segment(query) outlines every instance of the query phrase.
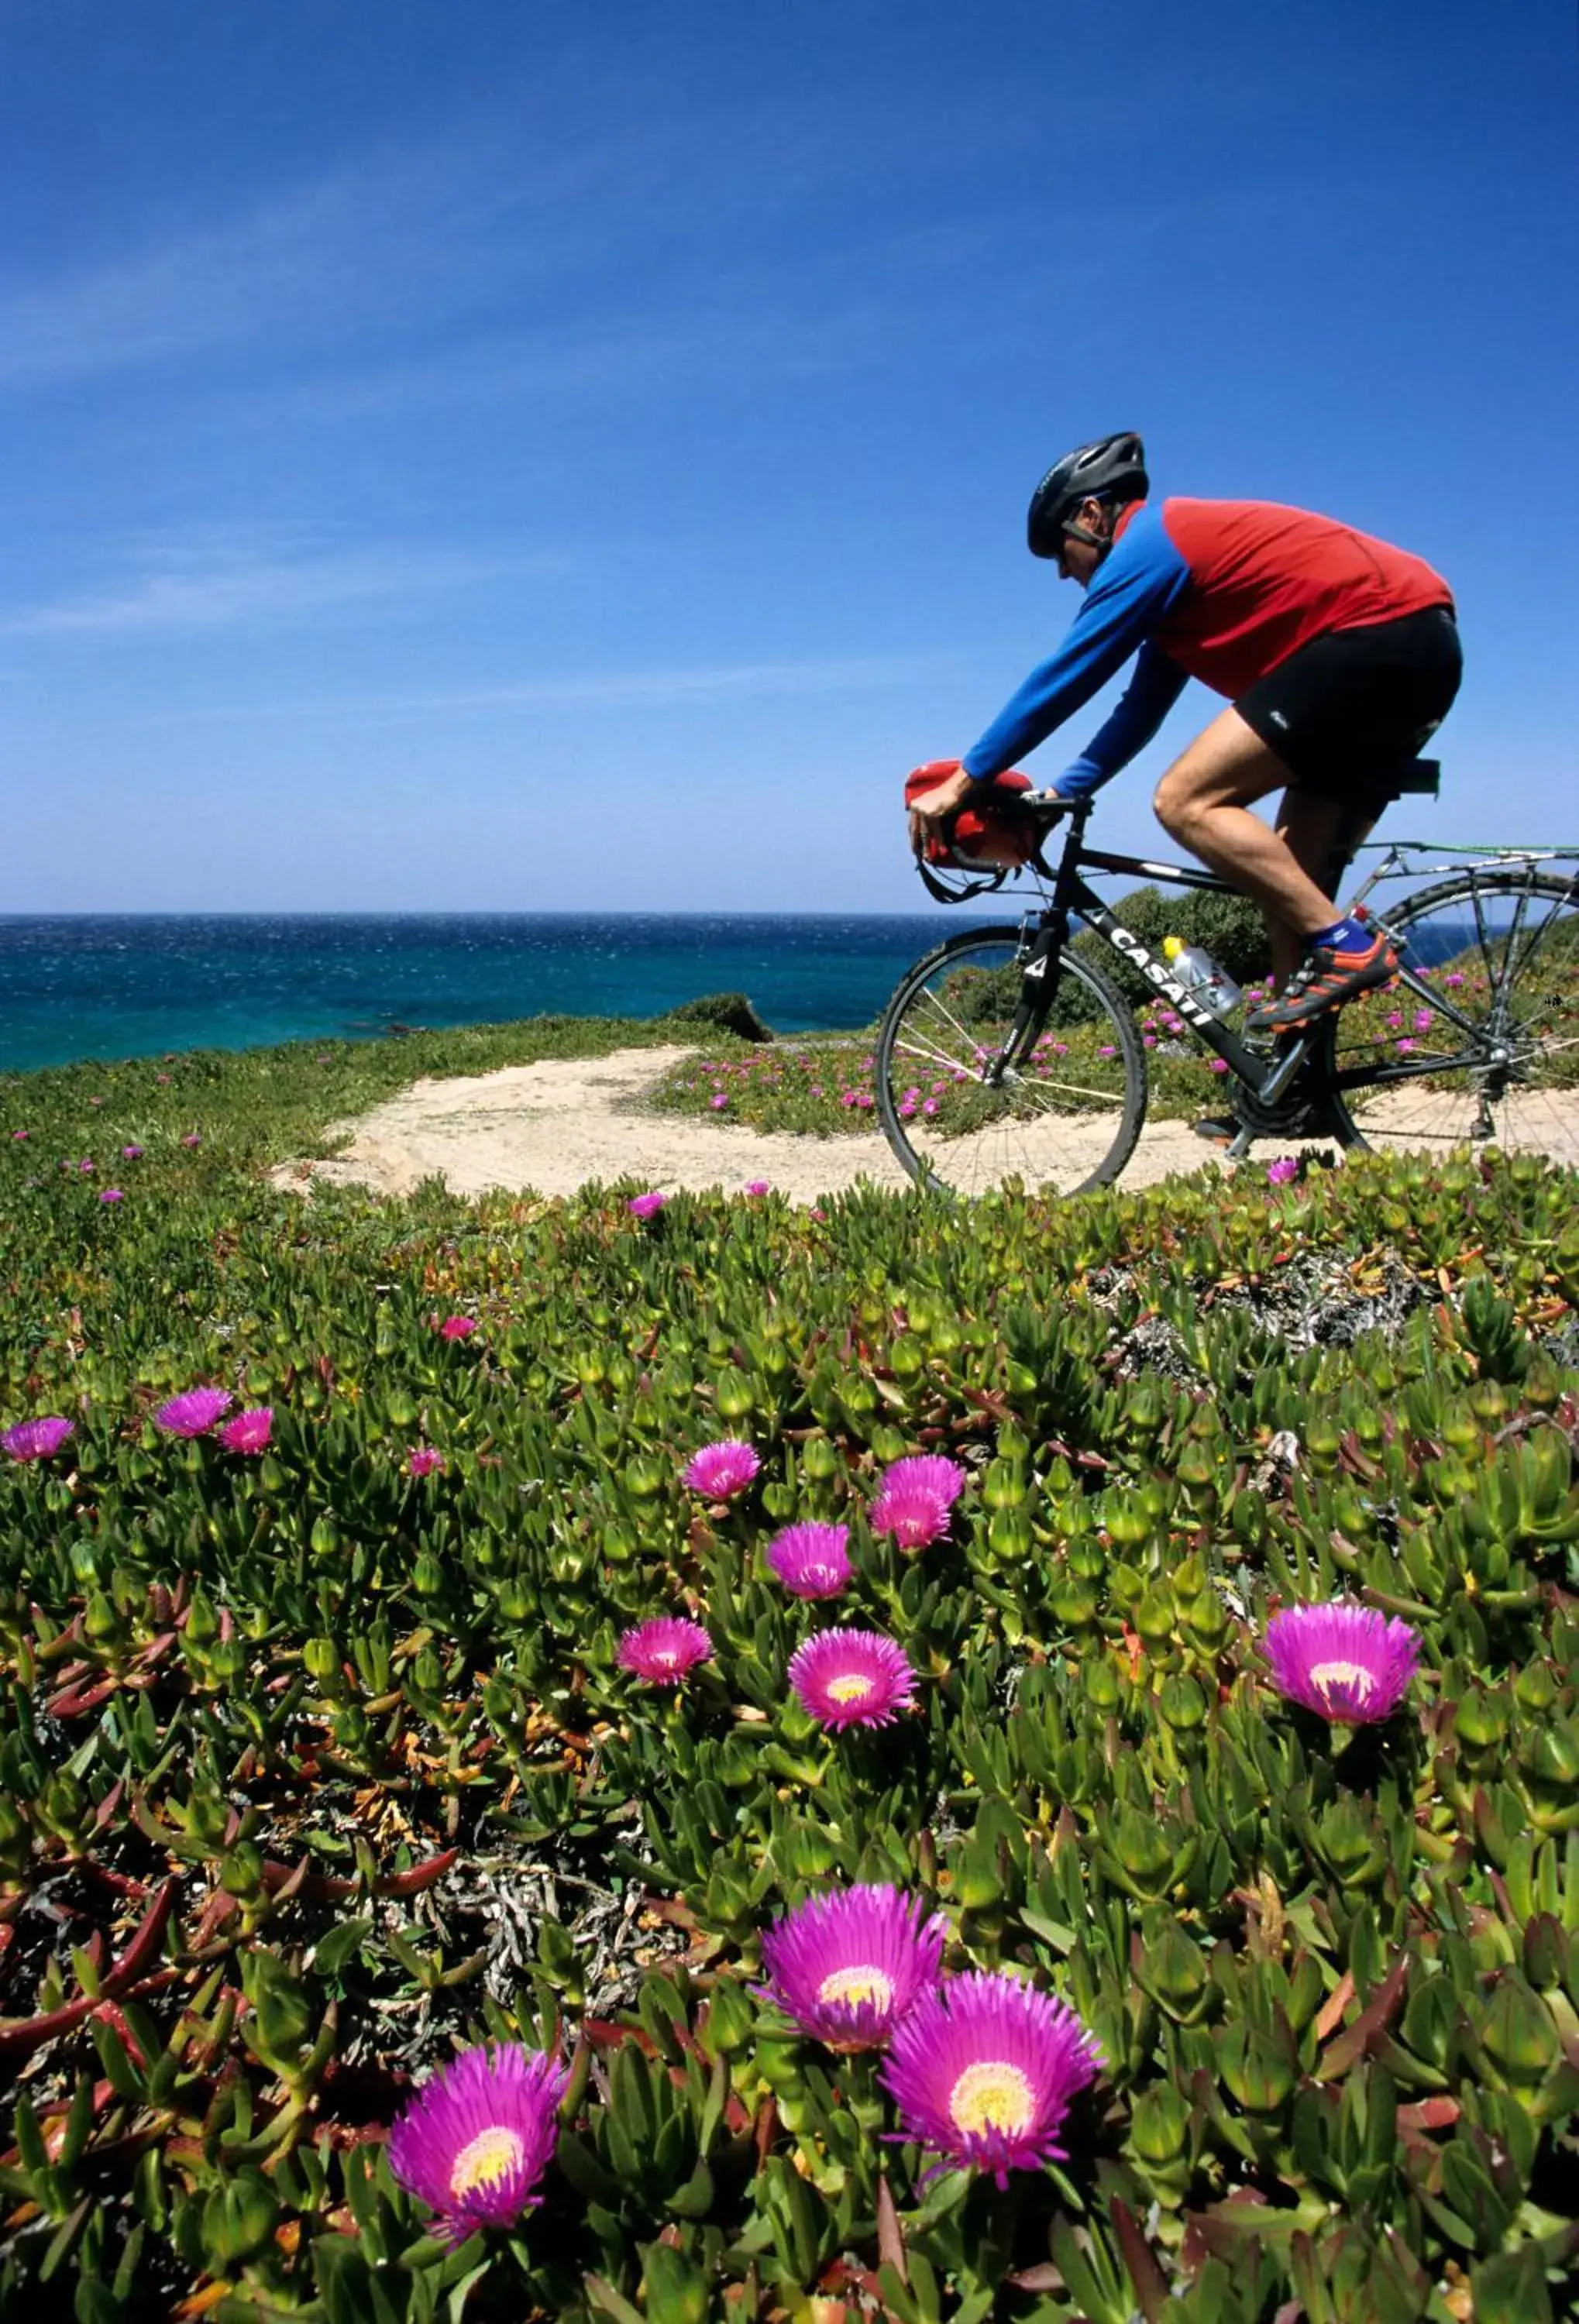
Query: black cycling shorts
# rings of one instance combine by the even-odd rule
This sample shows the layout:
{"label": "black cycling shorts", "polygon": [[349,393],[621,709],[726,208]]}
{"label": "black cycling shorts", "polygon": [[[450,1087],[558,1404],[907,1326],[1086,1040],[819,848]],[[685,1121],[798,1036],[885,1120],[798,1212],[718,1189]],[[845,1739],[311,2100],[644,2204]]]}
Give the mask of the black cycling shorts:
{"label": "black cycling shorts", "polygon": [[1288,765],[1293,788],[1347,802],[1375,790],[1420,752],[1455,699],[1462,675],[1462,650],[1452,609],[1438,606],[1366,627],[1333,632],[1311,641],[1250,687],[1234,706],[1260,739]]}

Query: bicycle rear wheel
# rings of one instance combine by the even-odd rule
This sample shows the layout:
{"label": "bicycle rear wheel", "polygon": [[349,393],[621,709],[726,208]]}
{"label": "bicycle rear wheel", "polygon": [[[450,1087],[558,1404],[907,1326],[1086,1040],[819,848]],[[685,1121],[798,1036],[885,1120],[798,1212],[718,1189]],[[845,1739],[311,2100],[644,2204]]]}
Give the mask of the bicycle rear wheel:
{"label": "bicycle rear wheel", "polygon": [[[1422,892],[1376,920],[1388,930],[1407,972],[1404,982],[1389,991],[1368,994],[1334,1013],[1327,1060],[1338,1097],[1364,1143],[1441,1151],[1458,1144],[1485,1144],[1579,1164],[1579,882],[1531,869],[1471,872]],[[1364,1086],[1380,1071],[1389,1078]]]}
{"label": "bicycle rear wheel", "polygon": [[1066,948],[1045,1016],[1011,1057],[1008,1052],[1031,941],[1016,928],[985,927],[962,932],[918,963],[898,987],[882,1020],[875,1056],[879,1115],[895,1156],[918,1184],[972,1197],[1011,1182],[1063,1194],[1090,1190],[1115,1178],[1131,1154],[1144,1115],[1147,1090],[1144,1054],[1131,1012],[1114,988],[1090,964]]}

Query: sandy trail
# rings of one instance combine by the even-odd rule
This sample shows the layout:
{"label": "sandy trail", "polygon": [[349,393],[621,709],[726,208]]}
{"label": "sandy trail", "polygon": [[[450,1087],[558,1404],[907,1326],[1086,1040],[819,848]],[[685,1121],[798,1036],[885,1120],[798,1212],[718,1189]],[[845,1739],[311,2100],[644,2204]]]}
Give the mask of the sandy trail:
{"label": "sandy trail", "polygon": [[[790,1199],[806,1202],[848,1188],[859,1178],[894,1188],[908,1183],[880,1132],[820,1139],[647,1111],[645,1094],[662,1075],[697,1049],[671,1047],[626,1049],[595,1059],[544,1061],[475,1076],[421,1080],[350,1125],[348,1146],[332,1160],[282,1164],[272,1174],[276,1185],[303,1192],[317,1179],[402,1195],[435,1174],[457,1194],[470,1195],[498,1188],[568,1195],[588,1181],[633,1176],[650,1187],[739,1190],[748,1180],[763,1179]],[[1220,1158],[1220,1151],[1196,1138],[1187,1121],[1164,1120],[1146,1126],[1122,1184],[1140,1187]],[[1579,1093],[1538,1100],[1546,1117],[1540,1143],[1565,1162],[1579,1163]],[[1414,1144],[1407,1120],[1398,1120],[1392,1142]]]}

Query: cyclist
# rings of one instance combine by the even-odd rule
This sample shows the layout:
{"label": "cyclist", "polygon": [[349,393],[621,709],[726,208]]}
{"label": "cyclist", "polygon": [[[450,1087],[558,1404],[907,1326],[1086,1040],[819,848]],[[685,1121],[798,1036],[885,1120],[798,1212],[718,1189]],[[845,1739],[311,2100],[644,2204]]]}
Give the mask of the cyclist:
{"label": "cyclist", "polygon": [[[1447,583],[1422,560],[1331,519],[1269,503],[1171,498],[1152,503],[1140,437],[1123,431],[1079,447],[1055,464],[1035,491],[1028,518],[1029,547],[1085,588],[1085,603],[1060,645],[1028,678],[949,778],[912,802],[910,831],[918,853],[954,812],[1076,713],[1134,654],[1135,673],[1113,713],[1052,788],[1070,802],[1090,797],[1152,739],[1192,675],[1231,701],[1164,773],[1154,808],[1170,835],[1262,907],[1279,992],[1246,1017],[1250,1030],[1283,1032],[1392,979],[1399,964],[1388,940],[1338,910],[1322,886],[1341,840],[1355,845],[1370,826],[1384,780],[1417,752],[1451,707],[1463,671],[1454,603]],[[1274,829],[1249,808],[1276,790],[1284,793]]]}

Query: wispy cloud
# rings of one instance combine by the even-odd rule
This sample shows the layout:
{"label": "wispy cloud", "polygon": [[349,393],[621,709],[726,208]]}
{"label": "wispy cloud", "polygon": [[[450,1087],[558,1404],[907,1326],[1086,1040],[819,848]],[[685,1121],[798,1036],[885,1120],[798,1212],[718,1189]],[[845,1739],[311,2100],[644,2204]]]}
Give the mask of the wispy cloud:
{"label": "wispy cloud", "polygon": [[798,659],[711,665],[677,664],[627,669],[549,674],[484,687],[420,689],[337,697],[272,698],[261,704],[226,703],[181,710],[182,720],[317,720],[373,724],[569,713],[589,709],[680,708],[711,703],[778,696],[828,696],[914,687],[969,663],[965,651],[937,653]]}
{"label": "wispy cloud", "polygon": [[263,626],[283,627],[337,608],[377,604],[386,608],[403,600],[562,568],[566,560],[544,556],[511,556],[392,546],[337,550],[278,526],[265,529],[272,547],[262,554],[253,540],[165,542],[144,553],[123,584],[0,614],[0,634],[15,637],[132,636]]}

